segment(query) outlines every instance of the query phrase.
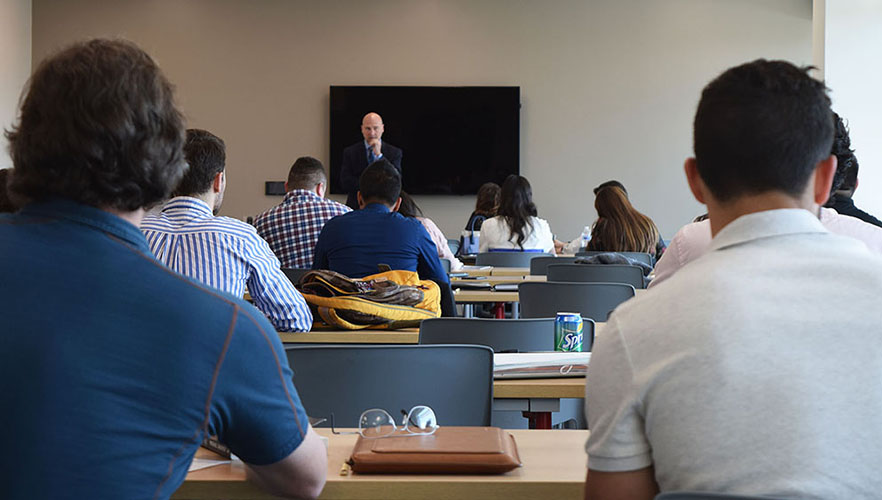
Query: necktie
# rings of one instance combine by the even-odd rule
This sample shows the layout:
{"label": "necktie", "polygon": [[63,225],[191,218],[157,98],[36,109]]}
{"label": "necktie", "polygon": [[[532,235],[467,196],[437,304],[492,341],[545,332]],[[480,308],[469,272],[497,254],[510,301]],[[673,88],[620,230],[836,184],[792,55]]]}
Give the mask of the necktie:
{"label": "necktie", "polygon": [[374,151],[373,147],[368,147],[368,163],[369,165],[373,163],[377,158]]}

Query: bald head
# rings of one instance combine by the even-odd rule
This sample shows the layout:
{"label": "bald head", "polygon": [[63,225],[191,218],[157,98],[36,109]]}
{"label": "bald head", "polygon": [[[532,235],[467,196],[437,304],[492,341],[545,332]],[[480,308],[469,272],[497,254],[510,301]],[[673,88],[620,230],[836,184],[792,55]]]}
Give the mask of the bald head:
{"label": "bald head", "polygon": [[361,130],[365,141],[372,146],[380,142],[384,129],[382,119],[378,113],[370,112],[364,116],[361,127]]}

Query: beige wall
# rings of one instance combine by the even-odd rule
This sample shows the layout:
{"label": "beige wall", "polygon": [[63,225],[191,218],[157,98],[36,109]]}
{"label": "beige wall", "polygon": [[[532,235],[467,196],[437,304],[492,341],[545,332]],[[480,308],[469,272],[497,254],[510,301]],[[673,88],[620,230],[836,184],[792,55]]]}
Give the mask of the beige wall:
{"label": "beige wall", "polygon": [[[22,88],[30,74],[31,64],[31,0],[3,0],[0,4],[0,70],[0,130],[8,129],[15,121],[17,114],[17,105]],[[11,167],[11,160],[8,155],[8,142],[0,133],[0,169]]]}
{"label": "beige wall", "polygon": [[[594,218],[592,186],[614,177],[625,183],[636,206],[656,220],[666,237],[703,210],[689,195],[680,165],[691,149],[691,120],[701,87],[725,67],[758,57],[785,58],[804,64],[812,62],[812,9],[811,0],[434,0],[378,0],[371,2],[340,0],[217,0],[100,2],[93,0],[34,0],[33,54],[35,62],[57,46],[82,37],[120,35],[136,41],[153,54],[178,87],[178,95],[192,126],[208,128],[227,140],[229,186],[223,213],[240,218],[258,212],[279,200],[262,195],[264,180],[283,180],[293,158],[306,154],[328,159],[328,86],[349,84],[520,85],[522,94],[521,169],[531,181],[541,216],[548,219],[559,237],[573,238]],[[450,236],[458,234],[473,206],[473,197],[417,197],[422,208]]]}
{"label": "beige wall", "polygon": [[878,57],[882,49],[882,2],[866,0],[830,0],[825,2],[824,41],[825,81],[831,89],[834,109],[848,122],[852,144],[859,162],[859,186],[854,196],[856,206],[882,219],[882,123],[882,67]]}

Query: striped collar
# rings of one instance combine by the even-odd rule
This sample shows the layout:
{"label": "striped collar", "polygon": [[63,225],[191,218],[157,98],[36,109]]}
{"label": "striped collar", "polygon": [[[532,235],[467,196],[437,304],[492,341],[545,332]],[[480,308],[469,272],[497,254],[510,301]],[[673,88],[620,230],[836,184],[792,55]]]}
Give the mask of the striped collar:
{"label": "striped collar", "polygon": [[203,201],[196,198],[185,196],[180,196],[171,199],[162,207],[162,213],[168,215],[182,215],[186,213],[202,218],[208,218],[214,216],[212,209]]}

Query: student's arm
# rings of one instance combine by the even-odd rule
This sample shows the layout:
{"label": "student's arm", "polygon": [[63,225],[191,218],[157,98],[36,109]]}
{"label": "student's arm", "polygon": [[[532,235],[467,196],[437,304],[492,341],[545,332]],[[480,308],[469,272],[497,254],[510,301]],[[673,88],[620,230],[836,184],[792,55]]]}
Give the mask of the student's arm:
{"label": "student's arm", "polygon": [[224,348],[213,389],[209,416],[208,435],[214,435],[247,465],[249,478],[254,479],[258,485],[274,493],[296,498],[315,498],[321,491],[327,475],[327,455],[324,445],[309,425],[308,418],[292,380],[293,374],[278,335],[267,320],[254,308],[243,302],[235,303],[230,331],[217,340],[223,342]]}
{"label": "student's arm", "polygon": [[633,471],[621,472],[602,472],[589,469],[586,480],[585,500],[651,500],[658,494],[659,489],[654,477],[653,466]]}
{"label": "student's arm", "polygon": [[266,241],[256,235],[245,247],[245,258],[251,267],[247,283],[250,294],[255,305],[270,321],[277,331],[307,331],[311,329],[313,320],[311,310],[303,297],[281,270],[279,261],[270,248]]}
{"label": "student's arm", "polygon": [[314,499],[320,494],[326,481],[327,469],[327,452],[324,444],[314,430],[310,427],[304,440],[294,451],[285,458],[273,464],[259,466],[246,464],[246,471],[247,477],[263,489],[275,495],[288,498],[295,498]]}
{"label": "student's arm", "polygon": [[421,279],[428,279],[444,283],[449,283],[449,279],[441,264],[437,248],[425,228],[419,222],[414,219],[418,233],[416,242],[418,249],[418,257],[417,272]]}

